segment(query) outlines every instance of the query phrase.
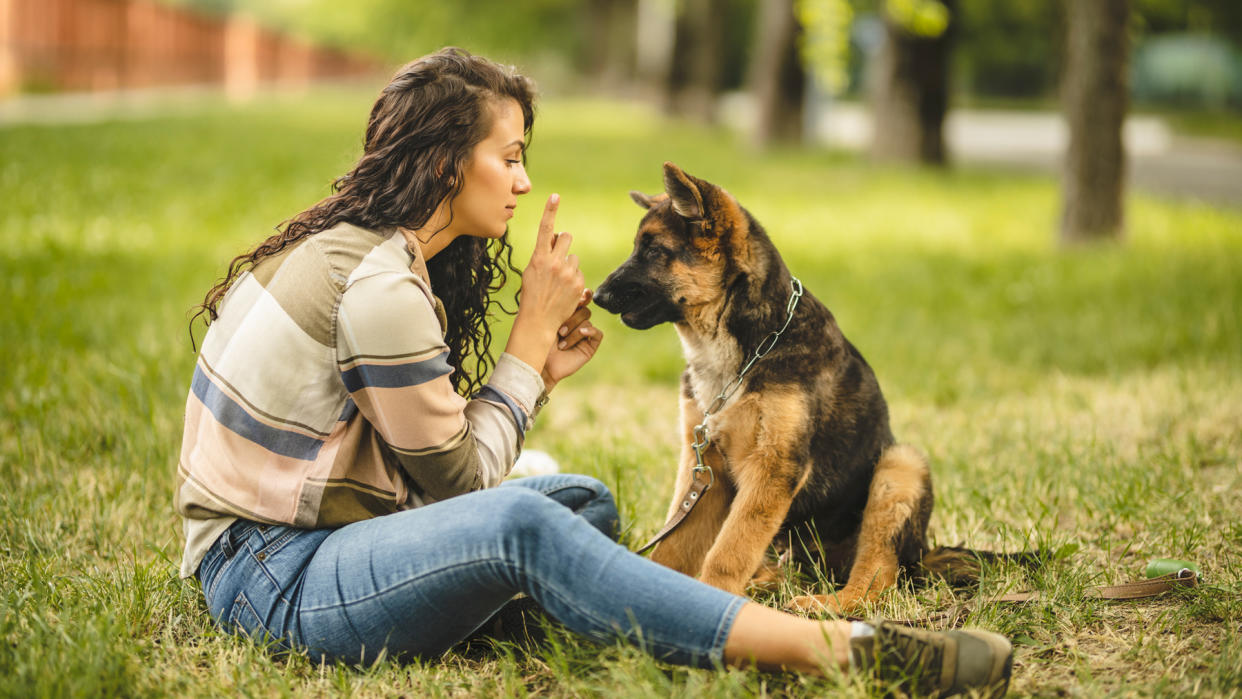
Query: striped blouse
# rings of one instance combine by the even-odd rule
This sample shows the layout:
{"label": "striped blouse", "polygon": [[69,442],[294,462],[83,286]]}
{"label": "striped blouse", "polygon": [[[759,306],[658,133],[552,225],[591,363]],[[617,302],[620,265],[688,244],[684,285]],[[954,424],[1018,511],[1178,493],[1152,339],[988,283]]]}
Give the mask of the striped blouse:
{"label": "striped blouse", "polygon": [[192,577],[210,545],[236,518],[308,528],[331,527],[418,506],[498,484],[513,466],[544,386],[537,370],[507,354],[501,354],[487,384],[469,401],[456,394],[450,381],[443,306],[432,292],[422,254],[397,231],[377,232],[342,224],[299,241],[239,276],[221,303],[219,316],[206,332],[187,401],[174,505],[185,520],[186,544],[180,575]]}

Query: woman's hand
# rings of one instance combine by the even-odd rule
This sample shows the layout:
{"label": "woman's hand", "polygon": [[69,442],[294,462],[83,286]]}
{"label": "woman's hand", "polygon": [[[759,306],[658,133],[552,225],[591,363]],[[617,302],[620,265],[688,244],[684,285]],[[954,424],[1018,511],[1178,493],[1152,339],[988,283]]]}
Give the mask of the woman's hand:
{"label": "woman's hand", "polygon": [[[559,195],[553,194],[548,200],[538,231],[534,249],[530,262],[523,271],[520,304],[505,351],[550,377],[544,370],[550,352],[558,351],[554,344],[559,342],[558,330],[574,319],[581,307],[580,301],[584,296],[585,282],[576,257],[568,252],[573,238],[567,233],[553,234],[555,217],[559,204]],[[580,367],[587,359],[581,359],[565,376]],[[580,320],[570,328],[577,328],[584,321]],[[559,368],[573,365],[557,362]],[[576,348],[580,341],[568,345]]]}
{"label": "woman's hand", "polygon": [[559,381],[575,373],[593,357],[603,339],[603,333],[590,323],[591,311],[589,305],[593,297],[593,291],[587,288],[580,299],[578,307],[558,331],[557,343],[548,354],[542,374],[547,392],[551,391]]}

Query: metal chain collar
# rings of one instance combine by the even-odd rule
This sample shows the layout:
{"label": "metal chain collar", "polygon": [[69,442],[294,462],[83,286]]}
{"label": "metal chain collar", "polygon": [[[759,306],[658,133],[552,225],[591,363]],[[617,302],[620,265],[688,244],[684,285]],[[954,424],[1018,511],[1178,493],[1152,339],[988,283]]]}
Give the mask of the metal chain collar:
{"label": "metal chain collar", "polygon": [[797,277],[791,277],[791,295],[787,303],[787,316],[781,328],[768,334],[760,343],[751,357],[734,379],[725,385],[704,413],[702,421],[694,427],[695,440],[691,445],[695,452],[696,465],[693,469],[692,479],[696,479],[700,473],[706,471],[709,477],[708,486],[714,483],[714,474],[711,468],[704,463],[703,452],[710,442],[706,424],[708,418],[717,412],[740,387],[746,375],[758,361],[772,350],[781,336],[789,326],[799,301],[803,294],[803,285]]}

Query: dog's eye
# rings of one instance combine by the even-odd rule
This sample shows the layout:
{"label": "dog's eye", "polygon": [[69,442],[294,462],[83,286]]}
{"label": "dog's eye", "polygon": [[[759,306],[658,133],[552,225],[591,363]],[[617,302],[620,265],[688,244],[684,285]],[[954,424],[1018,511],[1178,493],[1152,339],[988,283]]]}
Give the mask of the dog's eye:
{"label": "dog's eye", "polygon": [[653,245],[644,246],[642,253],[645,258],[651,261],[663,261],[669,259],[672,254],[670,250],[661,246]]}

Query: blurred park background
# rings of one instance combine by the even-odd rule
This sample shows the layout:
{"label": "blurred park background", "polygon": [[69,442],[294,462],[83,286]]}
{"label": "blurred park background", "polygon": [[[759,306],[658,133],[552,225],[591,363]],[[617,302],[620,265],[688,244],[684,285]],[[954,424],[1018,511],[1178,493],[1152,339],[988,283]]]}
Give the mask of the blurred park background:
{"label": "blurred park background", "polygon": [[[902,588],[869,611],[905,619],[927,615],[974,596],[1034,587],[1045,597],[1018,609],[977,606],[966,621],[1005,632],[1018,646],[1014,688],[1018,694],[1237,696],[1242,680],[1242,44],[1242,6],[1235,0],[471,0],[444,3],[397,0],[0,0],[0,483],[0,696],[132,695],[873,696],[884,691],[859,679],[672,669],[625,648],[598,649],[559,632],[533,651],[506,644],[418,664],[319,668],[300,656],[275,660],[253,644],[213,631],[195,586],[175,576],[182,540],[170,499],[193,357],[188,313],[234,257],[322,196],[360,154],[365,117],[378,90],[401,63],[449,44],[519,66],[542,91],[528,162],[534,188],[511,222],[516,261],[525,259],[543,198],[562,193],[559,227],[572,232],[589,284],[596,284],[627,255],[639,214],[627,190],[658,191],[663,160],[728,188],[764,224],[794,273],[827,305],[881,379],[898,437],[930,455],[938,494],[931,530],[937,542],[1011,551],[1037,546],[1057,554],[1044,570],[988,569],[981,589]],[[594,362],[561,386],[526,441],[572,470],[602,477],[617,495],[631,544],[660,527],[678,449],[676,390],[681,348],[669,327],[639,333],[598,312],[607,339]],[[1087,586],[1132,580],[1154,556],[1192,559],[1206,572],[1203,588],[1152,602],[1116,605],[1085,596]],[[772,605],[820,583],[793,574]]]}
{"label": "blurred park background", "polygon": [[[234,100],[252,98],[262,90],[339,80],[378,80],[398,64],[444,45],[456,45],[521,66],[539,79],[545,94],[605,95],[657,104],[669,115],[728,126],[747,134],[751,144],[809,143],[869,152],[878,159],[929,163],[980,162],[1067,173],[1067,237],[1121,231],[1119,182],[1127,178],[1143,188],[1229,203],[1241,200],[1242,6],[1231,0],[1116,0],[1096,2],[949,0],[471,0],[457,2],[258,0],[2,0],[0,13],[0,97],[9,97],[0,118],[10,120],[57,114],[89,119],[92,104],[150,99],[152,88],[218,86]],[[22,95],[95,92],[95,101],[22,99]],[[1128,163],[1112,133],[1121,129]]]}

